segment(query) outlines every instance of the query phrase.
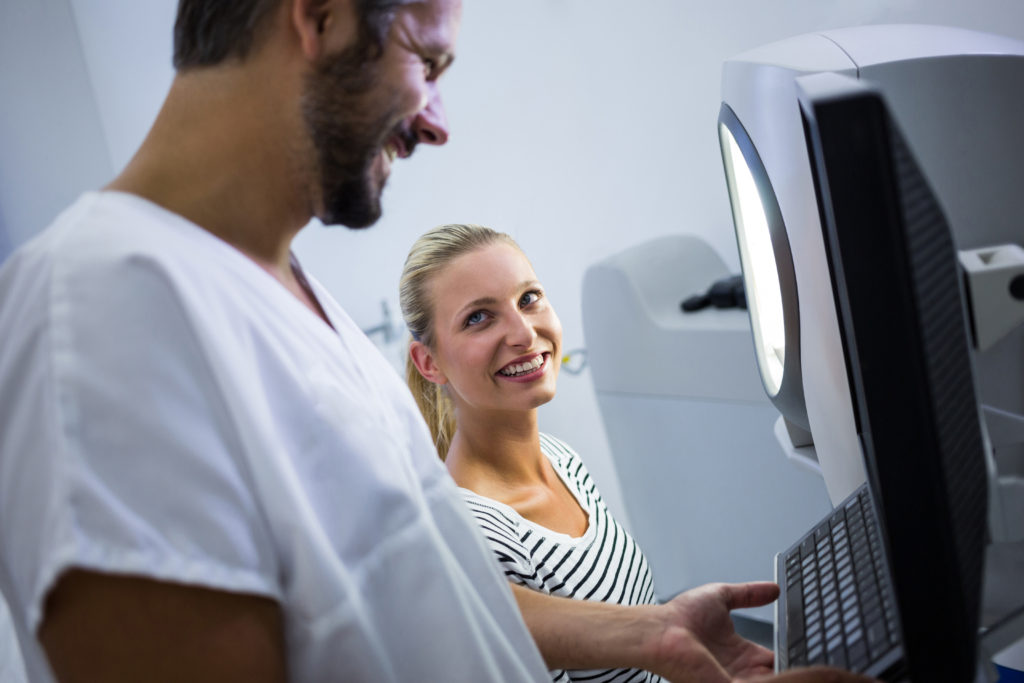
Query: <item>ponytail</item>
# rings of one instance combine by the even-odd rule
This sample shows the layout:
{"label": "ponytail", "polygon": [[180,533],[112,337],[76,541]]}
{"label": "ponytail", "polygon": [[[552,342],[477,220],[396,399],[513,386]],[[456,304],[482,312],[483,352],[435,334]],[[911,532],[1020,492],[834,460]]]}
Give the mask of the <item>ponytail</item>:
{"label": "ponytail", "polygon": [[406,381],[412,393],[416,403],[428,426],[439,457],[445,461],[456,427],[452,403],[441,386],[430,381],[423,377],[412,360],[411,355],[407,354],[406,361]]}

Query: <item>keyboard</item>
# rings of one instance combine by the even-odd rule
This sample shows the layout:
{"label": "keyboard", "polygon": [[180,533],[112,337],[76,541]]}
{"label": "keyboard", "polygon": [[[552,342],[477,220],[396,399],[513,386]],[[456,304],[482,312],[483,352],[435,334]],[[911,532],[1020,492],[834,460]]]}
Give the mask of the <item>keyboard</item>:
{"label": "keyboard", "polygon": [[792,547],[777,557],[776,569],[782,593],[777,615],[776,657],[779,670],[805,665],[824,664],[876,676],[901,658],[900,625],[874,508],[867,486],[863,485]]}

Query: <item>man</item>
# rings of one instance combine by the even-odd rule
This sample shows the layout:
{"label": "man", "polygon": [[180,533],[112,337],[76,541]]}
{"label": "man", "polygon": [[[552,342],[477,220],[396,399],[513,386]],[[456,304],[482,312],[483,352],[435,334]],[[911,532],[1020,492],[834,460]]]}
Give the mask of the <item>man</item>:
{"label": "man", "polygon": [[[410,155],[419,143],[443,144],[449,135],[436,81],[452,61],[461,12],[460,0],[181,0],[175,31],[175,80],[151,131],[130,164],[103,191],[87,193],[37,239],[11,257],[0,273],[0,406],[0,586],[11,605],[31,681],[267,681],[543,681],[546,667],[502,578],[434,452],[421,419],[403,385],[343,311],[291,256],[290,242],[311,217],[360,228],[380,216],[380,195],[394,159]],[[765,652],[733,634],[727,610],[773,600],[774,585],[704,588],[666,605],[658,620],[638,625],[627,612],[580,611],[556,621],[544,596],[519,593],[516,597],[549,665],[592,666],[610,659],[706,681],[765,671]]]}

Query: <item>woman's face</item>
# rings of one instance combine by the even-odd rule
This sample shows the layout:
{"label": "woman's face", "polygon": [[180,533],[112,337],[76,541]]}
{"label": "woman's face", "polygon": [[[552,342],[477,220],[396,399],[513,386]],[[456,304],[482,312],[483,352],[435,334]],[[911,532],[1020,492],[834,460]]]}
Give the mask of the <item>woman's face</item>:
{"label": "woman's face", "polygon": [[561,326],[529,262],[520,250],[504,242],[497,242],[460,255],[434,276],[429,284],[429,295],[434,307],[434,340],[432,350],[420,345],[418,365],[429,380],[448,385],[449,393],[459,414],[471,410],[531,410],[547,402],[554,396],[561,359]]}

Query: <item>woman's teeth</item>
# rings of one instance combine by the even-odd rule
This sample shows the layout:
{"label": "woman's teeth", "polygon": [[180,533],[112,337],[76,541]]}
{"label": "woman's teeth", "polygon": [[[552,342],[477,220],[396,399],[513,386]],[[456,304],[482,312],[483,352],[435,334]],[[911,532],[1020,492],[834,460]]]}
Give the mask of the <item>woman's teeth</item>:
{"label": "woman's teeth", "polygon": [[498,372],[506,376],[516,376],[533,372],[543,364],[544,360],[543,356],[537,356],[531,361],[526,363],[509,365]]}

